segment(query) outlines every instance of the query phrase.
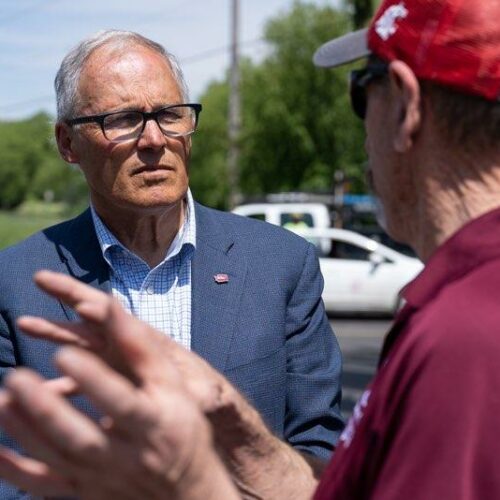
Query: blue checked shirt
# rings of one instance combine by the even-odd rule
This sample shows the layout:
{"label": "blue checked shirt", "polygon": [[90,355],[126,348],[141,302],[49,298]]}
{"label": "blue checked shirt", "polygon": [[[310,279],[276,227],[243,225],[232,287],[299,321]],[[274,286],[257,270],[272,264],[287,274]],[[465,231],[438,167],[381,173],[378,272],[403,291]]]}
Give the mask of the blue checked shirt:
{"label": "blue checked shirt", "polygon": [[112,292],[125,308],[137,317],[170,336],[185,347],[190,349],[191,341],[191,260],[195,249],[196,231],[194,205],[191,193],[187,192],[187,209],[184,223],[168,250],[165,259],[152,269],[140,258],[122,245],[104,224],[92,206],[91,208],[94,225],[103,256],[110,269],[110,280]]}

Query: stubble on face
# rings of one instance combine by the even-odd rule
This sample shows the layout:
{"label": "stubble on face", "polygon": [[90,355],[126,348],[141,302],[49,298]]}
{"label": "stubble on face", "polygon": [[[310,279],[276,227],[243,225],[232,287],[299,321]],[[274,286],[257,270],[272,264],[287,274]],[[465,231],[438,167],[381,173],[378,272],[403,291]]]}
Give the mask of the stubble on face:
{"label": "stubble on face", "polygon": [[365,179],[370,193],[371,193],[374,200],[374,213],[377,224],[386,232],[388,231],[387,224],[387,220],[384,208],[380,199],[376,192],[373,180],[373,174],[368,161],[365,170]]}
{"label": "stubble on face", "polygon": [[377,82],[371,85],[368,90],[368,103],[365,124],[365,148],[368,158],[366,170],[366,179],[370,190],[375,198],[375,214],[378,224],[393,238],[399,241],[405,241],[404,230],[405,223],[401,216],[404,204],[405,190],[405,180],[400,176],[403,172],[398,164],[398,158],[392,146],[392,133],[390,119],[390,109],[388,105],[388,94],[386,84]]}

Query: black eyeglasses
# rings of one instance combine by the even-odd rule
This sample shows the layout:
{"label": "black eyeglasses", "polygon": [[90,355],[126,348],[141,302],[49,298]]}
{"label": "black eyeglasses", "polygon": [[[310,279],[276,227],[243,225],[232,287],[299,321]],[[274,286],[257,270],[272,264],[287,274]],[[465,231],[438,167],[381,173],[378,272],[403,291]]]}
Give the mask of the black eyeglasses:
{"label": "black eyeglasses", "polygon": [[196,130],[199,114],[202,109],[202,104],[176,104],[167,106],[152,112],[133,111],[120,111],[102,114],[77,117],[66,121],[69,126],[87,123],[98,123],[101,127],[104,136],[111,142],[118,143],[137,139],[143,132],[147,121],[153,119],[157,124],[164,135],[171,137],[178,137],[191,135]]}
{"label": "black eyeglasses", "polygon": [[351,71],[350,78],[350,91],[351,105],[354,112],[357,116],[364,120],[366,116],[367,103],[366,92],[367,86],[375,79],[385,76],[388,72],[388,65],[383,62],[378,63],[370,63],[363,69]]}

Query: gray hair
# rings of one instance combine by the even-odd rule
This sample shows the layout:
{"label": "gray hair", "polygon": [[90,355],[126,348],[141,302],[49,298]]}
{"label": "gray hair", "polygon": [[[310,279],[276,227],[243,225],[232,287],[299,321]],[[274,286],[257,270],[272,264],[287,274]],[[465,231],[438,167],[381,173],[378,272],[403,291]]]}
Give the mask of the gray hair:
{"label": "gray hair", "polygon": [[78,90],[79,80],[83,66],[92,53],[101,46],[108,45],[117,49],[132,45],[140,45],[151,49],[161,55],[169,65],[180,90],[183,101],[188,103],[188,89],[181,69],[175,57],[161,45],[135,32],[118,30],[107,30],[98,32],[82,41],[65,56],[57,73],[54,84],[56,93],[57,111],[57,120],[60,122],[73,117],[79,100]]}

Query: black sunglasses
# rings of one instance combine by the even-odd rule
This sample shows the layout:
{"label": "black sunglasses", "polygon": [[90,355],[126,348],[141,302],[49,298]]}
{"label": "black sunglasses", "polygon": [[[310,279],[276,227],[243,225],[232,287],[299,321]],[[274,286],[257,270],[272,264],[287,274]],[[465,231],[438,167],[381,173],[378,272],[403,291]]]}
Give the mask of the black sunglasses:
{"label": "black sunglasses", "polygon": [[388,74],[388,64],[382,62],[378,63],[370,63],[363,69],[351,71],[350,78],[350,91],[351,105],[354,112],[358,117],[364,120],[366,116],[367,103],[366,92],[367,86],[374,80]]}

